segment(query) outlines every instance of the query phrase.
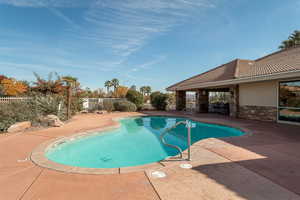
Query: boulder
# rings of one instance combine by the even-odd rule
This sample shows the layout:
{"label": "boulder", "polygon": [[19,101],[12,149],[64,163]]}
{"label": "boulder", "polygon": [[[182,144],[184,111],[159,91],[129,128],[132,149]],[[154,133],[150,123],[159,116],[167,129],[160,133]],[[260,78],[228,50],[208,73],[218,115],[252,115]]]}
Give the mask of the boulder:
{"label": "boulder", "polygon": [[55,127],[60,127],[64,125],[64,123],[55,115],[48,115],[40,120],[43,125],[45,125]]}
{"label": "boulder", "polygon": [[26,122],[22,122],[16,123],[9,127],[7,131],[9,133],[14,133],[23,131],[31,127],[31,122],[29,121],[24,121]]}
{"label": "boulder", "polygon": [[95,113],[100,114],[107,114],[107,111],[103,110],[104,111],[98,111]]}

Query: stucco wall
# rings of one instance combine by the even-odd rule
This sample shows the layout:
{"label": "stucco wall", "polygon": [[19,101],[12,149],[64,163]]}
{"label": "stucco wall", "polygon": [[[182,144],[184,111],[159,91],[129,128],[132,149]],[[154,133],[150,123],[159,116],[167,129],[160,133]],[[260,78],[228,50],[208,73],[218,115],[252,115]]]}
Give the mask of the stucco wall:
{"label": "stucco wall", "polygon": [[239,102],[240,106],[268,106],[277,107],[277,82],[275,81],[268,81],[266,82],[240,84],[239,93]]}

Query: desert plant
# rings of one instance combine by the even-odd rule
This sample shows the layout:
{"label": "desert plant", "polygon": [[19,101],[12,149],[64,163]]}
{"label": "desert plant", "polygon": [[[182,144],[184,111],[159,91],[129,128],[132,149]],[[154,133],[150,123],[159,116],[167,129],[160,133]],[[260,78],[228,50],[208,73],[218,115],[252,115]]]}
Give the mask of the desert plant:
{"label": "desert plant", "polygon": [[56,95],[37,95],[33,97],[28,103],[33,105],[38,114],[43,115],[47,115],[51,114],[58,115],[59,113],[59,107],[63,108],[64,104],[64,99],[62,96]]}
{"label": "desert plant", "polygon": [[138,110],[141,109],[141,108],[143,104],[143,96],[140,92],[132,90],[128,90],[127,94],[126,95],[126,99],[131,102],[135,104]]}
{"label": "desert plant", "polygon": [[136,105],[133,103],[129,101],[124,100],[122,101],[118,101],[114,102],[114,106],[115,110],[123,112],[135,112],[137,109]]}

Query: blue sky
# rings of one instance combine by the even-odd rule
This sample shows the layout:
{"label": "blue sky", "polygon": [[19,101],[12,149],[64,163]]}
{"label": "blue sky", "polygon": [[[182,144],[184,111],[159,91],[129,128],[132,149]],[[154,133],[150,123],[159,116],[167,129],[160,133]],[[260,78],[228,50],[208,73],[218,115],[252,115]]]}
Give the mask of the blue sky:
{"label": "blue sky", "polygon": [[34,79],[32,71],[46,77],[49,72],[57,72],[62,75],[70,75],[78,77],[84,87],[97,88],[103,87],[104,81],[117,77],[123,85],[149,85],[156,90],[161,90],[174,83],[222,64],[236,58],[254,59],[270,53],[277,50],[281,41],[286,39],[291,32],[300,28],[300,0],[151,0],[0,0],[0,74],[30,81]]}

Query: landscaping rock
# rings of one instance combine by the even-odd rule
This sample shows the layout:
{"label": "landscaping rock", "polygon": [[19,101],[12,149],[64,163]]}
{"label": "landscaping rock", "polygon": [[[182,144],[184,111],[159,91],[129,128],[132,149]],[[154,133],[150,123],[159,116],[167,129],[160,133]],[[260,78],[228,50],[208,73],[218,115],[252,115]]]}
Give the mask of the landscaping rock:
{"label": "landscaping rock", "polygon": [[97,111],[97,114],[107,114],[107,111]]}
{"label": "landscaping rock", "polygon": [[31,122],[29,121],[24,121],[26,122],[22,122],[16,123],[9,127],[7,131],[9,133],[14,133],[23,131],[31,127]]}
{"label": "landscaping rock", "polygon": [[47,115],[47,116],[41,119],[41,123],[44,125],[55,127],[60,127],[64,125],[64,123],[55,115]]}

